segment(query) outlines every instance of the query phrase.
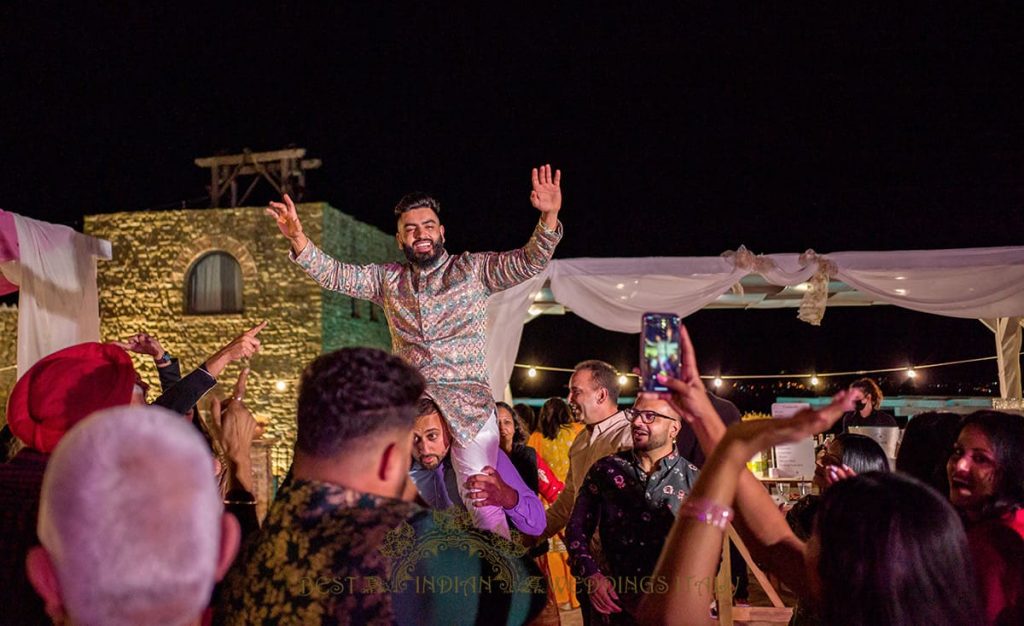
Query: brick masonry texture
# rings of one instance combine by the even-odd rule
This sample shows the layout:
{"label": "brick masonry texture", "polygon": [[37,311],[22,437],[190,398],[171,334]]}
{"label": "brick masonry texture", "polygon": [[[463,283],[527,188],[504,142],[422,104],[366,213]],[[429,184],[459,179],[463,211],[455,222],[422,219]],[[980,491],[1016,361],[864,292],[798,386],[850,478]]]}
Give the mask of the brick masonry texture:
{"label": "brick masonry texture", "polygon": [[[319,354],[339,347],[361,345],[390,349],[390,336],[383,315],[362,300],[353,304],[349,298],[322,290],[287,258],[287,244],[262,207],[130,212],[86,216],[84,232],[113,242],[114,260],[99,263],[98,278],[102,338],[106,340],[125,338],[143,330],[157,337],[166,349],[181,360],[185,374],[241,332],[267,319],[270,325],[260,333],[261,351],[252,360],[246,401],[258,420],[267,424],[264,439],[270,446],[273,474],[280,479],[288,469],[295,435],[295,409],[298,383],[303,367]],[[397,259],[400,254],[393,237],[355,220],[324,203],[304,203],[297,208],[308,237],[345,261],[365,263]],[[239,261],[243,277],[243,312],[234,314],[200,315],[186,313],[186,284],[190,269],[199,258],[213,251],[227,252]],[[135,359],[137,368],[154,389],[159,389],[155,366],[148,357]],[[236,363],[220,376],[220,393],[228,395],[241,368]],[[284,391],[276,390],[277,382],[284,382]]]}
{"label": "brick masonry texture", "polygon": [[4,408],[4,416],[0,423],[6,423],[6,405],[10,390],[16,380],[17,317],[18,311],[16,306],[0,305],[0,407]]}

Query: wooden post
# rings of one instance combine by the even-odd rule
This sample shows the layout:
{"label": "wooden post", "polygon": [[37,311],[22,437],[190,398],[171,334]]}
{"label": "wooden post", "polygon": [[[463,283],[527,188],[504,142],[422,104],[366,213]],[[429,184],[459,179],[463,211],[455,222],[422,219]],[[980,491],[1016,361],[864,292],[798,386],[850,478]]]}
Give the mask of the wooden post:
{"label": "wooden post", "polygon": [[726,626],[734,626],[733,611],[732,582],[730,552],[730,535],[725,532],[722,544],[722,557],[718,575],[715,582],[719,624]]}
{"label": "wooden post", "polygon": [[[262,178],[274,188],[276,193],[290,193],[296,195],[296,182],[303,187],[305,183],[305,171],[319,168],[322,164],[319,159],[305,159],[305,149],[299,148],[266,152],[251,152],[246,150],[241,154],[198,158],[194,161],[197,166],[209,168],[211,172],[210,197],[212,207],[219,207],[224,193],[230,187],[232,208],[246,200],[256,183]],[[241,176],[252,176],[254,179],[243,196],[239,199],[237,178]]]}

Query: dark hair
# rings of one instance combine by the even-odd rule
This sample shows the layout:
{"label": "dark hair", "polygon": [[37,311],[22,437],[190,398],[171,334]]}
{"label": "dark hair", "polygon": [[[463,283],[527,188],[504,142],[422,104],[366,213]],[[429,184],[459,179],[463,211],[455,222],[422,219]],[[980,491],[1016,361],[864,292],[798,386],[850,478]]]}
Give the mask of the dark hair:
{"label": "dark hair", "polygon": [[424,390],[425,382],[421,374],[399,357],[373,348],[345,348],[317,357],[307,366],[301,378],[298,401],[296,451],[323,458],[335,455],[360,439],[388,429],[411,429],[416,414],[416,404]]}
{"label": "dark hair", "polygon": [[539,429],[537,412],[530,406],[524,403],[518,403],[513,406],[516,413],[523,421],[525,425],[527,433],[531,434]]}
{"label": "dark hair", "polygon": [[435,413],[441,414],[440,408],[433,399],[428,396],[424,395],[418,399],[416,406],[416,418],[421,417]]}
{"label": "dark hair", "polygon": [[996,468],[993,498],[982,508],[982,517],[987,519],[996,518],[1024,507],[1024,416],[992,410],[981,410],[970,414],[962,421],[958,436],[966,426],[973,426],[980,429],[987,437],[992,445],[995,458]]}
{"label": "dark hair", "polygon": [[896,469],[917,479],[934,488],[946,498],[949,493],[949,485],[946,467],[953,446],[960,430],[961,415],[949,412],[926,412],[915,415],[910,419],[902,437],[896,459]]}
{"label": "dark hair", "polygon": [[872,409],[878,409],[881,405],[885,395],[875,381],[869,378],[861,378],[850,384],[850,388],[855,388],[859,389],[866,395],[872,396]]}
{"label": "dark hair", "polygon": [[821,623],[852,626],[889,624],[931,626],[968,624],[978,622],[981,609],[972,562],[963,526],[949,502],[918,481],[895,473],[870,472],[836,483],[823,495],[815,529],[820,539],[821,549],[817,567],[822,589],[819,605]]}
{"label": "dark hair", "polygon": [[614,367],[606,362],[599,360],[594,359],[583,361],[576,365],[573,371],[589,370],[596,384],[600,387],[606,390],[612,403],[617,404],[619,394],[618,375]]}
{"label": "dark hair", "polygon": [[571,425],[572,421],[572,415],[566,402],[560,398],[552,397],[546,401],[539,412],[538,421],[539,430],[546,439],[553,440],[557,438],[560,427]]}
{"label": "dark hair", "polygon": [[504,409],[511,415],[514,427],[513,443],[524,443],[526,439],[525,425],[522,419],[517,413],[512,406],[502,401],[496,401],[496,409]]}
{"label": "dark hair", "polygon": [[441,208],[440,202],[428,194],[423,192],[413,192],[403,196],[396,205],[394,209],[394,214],[396,218],[400,218],[402,214],[416,208],[429,208],[439,215]]}
{"label": "dark hair", "polygon": [[835,442],[839,445],[840,451],[839,457],[844,465],[848,466],[858,474],[874,471],[886,472],[890,471],[888,460],[883,449],[875,440],[863,435],[846,433],[836,437]]}

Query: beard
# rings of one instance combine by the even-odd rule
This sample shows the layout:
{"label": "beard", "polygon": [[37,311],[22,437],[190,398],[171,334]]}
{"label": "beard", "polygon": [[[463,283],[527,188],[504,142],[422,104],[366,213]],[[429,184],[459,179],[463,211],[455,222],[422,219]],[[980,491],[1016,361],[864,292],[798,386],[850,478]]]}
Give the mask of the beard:
{"label": "beard", "polygon": [[[445,241],[442,234],[436,241],[427,239],[416,240],[412,246],[403,244],[402,249],[409,262],[416,265],[431,265],[445,253],[444,245]],[[429,251],[423,252],[417,252],[413,246],[421,241],[431,241],[431,247]]]}
{"label": "beard", "polygon": [[427,470],[434,470],[441,465],[441,459],[439,455],[432,454],[422,455],[419,460],[420,464]]}
{"label": "beard", "polygon": [[634,439],[634,448],[638,450],[645,451],[657,449],[667,444],[669,440],[668,433],[664,433],[656,434],[652,432],[648,432],[643,440],[639,442]]}

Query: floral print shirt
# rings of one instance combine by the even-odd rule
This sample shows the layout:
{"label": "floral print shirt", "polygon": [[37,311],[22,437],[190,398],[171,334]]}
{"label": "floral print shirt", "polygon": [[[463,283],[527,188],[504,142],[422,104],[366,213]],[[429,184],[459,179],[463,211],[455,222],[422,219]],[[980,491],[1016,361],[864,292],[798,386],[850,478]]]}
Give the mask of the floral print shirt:
{"label": "floral print shirt", "polygon": [[486,363],[487,300],[491,294],[514,286],[538,274],[545,268],[562,236],[561,222],[552,230],[539,221],[527,245],[508,252],[463,253],[452,257],[446,252],[433,264],[427,267],[404,263],[357,265],[343,263],[329,256],[311,242],[293,260],[324,288],[374,302],[384,309],[392,339],[393,351],[420,370],[427,382],[427,392],[438,405],[453,433],[463,445],[471,442],[495,408]]}
{"label": "floral print shirt", "polygon": [[542,607],[547,593],[541,576],[522,557],[526,549],[495,535],[475,529],[467,513],[455,515],[427,511],[413,503],[359,492],[334,484],[292,479],[281,487],[261,530],[247,541],[220,588],[214,611],[214,623],[237,625],[309,625],[474,624],[484,615],[495,617],[501,623],[521,624]]}
{"label": "floral print shirt", "polygon": [[[573,574],[579,578],[585,578],[599,572],[615,577],[645,577],[652,573],[680,506],[695,485],[699,469],[674,451],[660,460],[650,474],[645,473],[631,449],[602,458],[592,466],[578,494],[570,520],[566,527],[566,540]],[[609,571],[603,571],[591,550],[590,538],[599,530],[603,558]]]}

